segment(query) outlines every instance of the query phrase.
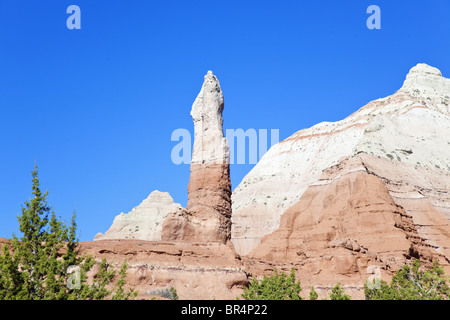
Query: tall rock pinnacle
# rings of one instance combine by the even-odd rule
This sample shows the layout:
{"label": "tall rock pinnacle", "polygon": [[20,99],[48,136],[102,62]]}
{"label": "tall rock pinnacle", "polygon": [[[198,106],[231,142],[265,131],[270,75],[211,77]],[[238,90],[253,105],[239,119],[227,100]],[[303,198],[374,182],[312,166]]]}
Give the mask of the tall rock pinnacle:
{"label": "tall rock pinnacle", "polygon": [[224,108],[224,101],[219,82],[212,72],[208,71],[204,78],[203,86],[192,107],[191,114],[193,119],[195,136],[191,167],[190,181],[188,187],[188,202],[186,210],[174,213],[168,216],[163,225],[162,240],[179,240],[197,242],[227,242],[231,235],[231,188],[229,162],[229,148],[227,140],[223,134],[223,123],[222,112]]}
{"label": "tall rock pinnacle", "polygon": [[194,124],[194,132],[195,136],[194,143],[192,161],[193,164],[229,164],[229,150],[228,143],[223,134],[223,119],[222,114],[224,107],[224,100],[218,79],[213,75],[212,71],[208,71],[204,78],[204,82],[200,92],[192,106],[191,114]]}

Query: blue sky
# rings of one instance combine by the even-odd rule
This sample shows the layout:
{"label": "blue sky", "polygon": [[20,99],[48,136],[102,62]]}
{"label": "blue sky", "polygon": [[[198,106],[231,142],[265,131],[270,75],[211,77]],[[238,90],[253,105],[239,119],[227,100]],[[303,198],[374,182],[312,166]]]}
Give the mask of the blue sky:
{"label": "blue sky", "polygon": [[[186,205],[190,166],[172,164],[171,151],[177,142],[171,142],[171,133],[178,128],[193,130],[190,108],[201,87],[205,73],[210,69],[218,76],[225,98],[224,129],[278,129],[282,140],[297,131],[323,121],[336,121],[344,118],[370,101],[393,93],[400,88],[409,69],[421,61],[439,68],[445,77],[450,77],[450,0],[412,1],[320,1],[257,1],[249,0],[197,1],[54,0],[38,1],[0,0],[0,237],[9,237],[18,230],[17,216],[23,203],[31,196],[31,171],[36,160],[39,167],[42,188],[49,191],[49,202],[58,216],[68,221],[75,208],[81,240],[91,240],[97,232],[106,232],[117,213],[129,211],[156,189],[169,192],[176,202]],[[381,8],[381,30],[370,30],[366,27],[367,7],[374,4]],[[81,30],[68,30],[66,8],[73,4],[81,8]],[[233,190],[254,165],[231,165]]]}

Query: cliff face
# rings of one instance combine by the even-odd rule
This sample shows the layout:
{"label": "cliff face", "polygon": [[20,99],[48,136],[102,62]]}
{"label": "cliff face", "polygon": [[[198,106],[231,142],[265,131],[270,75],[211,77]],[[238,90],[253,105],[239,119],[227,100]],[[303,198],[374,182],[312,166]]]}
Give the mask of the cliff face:
{"label": "cliff face", "polygon": [[[259,245],[263,237],[275,231],[280,225],[280,218],[285,211],[300,201],[305,191],[320,179],[323,171],[339,163],[342,158],[349,158],[364,154],[390,161],[388,166],[383,167],[374,165],[376,174],[405,187],[405,194],[389,192],[399,206],[408,200],[400,200],[411,195],[422,194],[442,219],[448,220],[450,216],[449,186],[443,180],[434,178],[450,171],[450,80],[443,77],[438,69],[420,63],[411,69],[401,89],[391,96],[373,101],[343,120],[334,123],[324,122],[307,129],[301,130],[285,140],[272,147],[233,192],[232,241],[240,254],[248,254]],[[400,177],[396,172],[406,172]]]}
{"label": "cliff face", "polygon": [[[232,248],[220,243],[195,243],[130,240],[103,240],[81,242],[81,251],[93,256],[99,261],[105,258],[116,270],[120,270],[121,264],[126,260],[128,266],[127,275],[127,286],[138,290],[139,294],[137,299],[151,299],[157,296],[157,292],[171,287],[175,288],[180,299],[225,299],[234,300],[242,291],[247,282],[247,276],[244,271],[243,264]],[[91,277],[95,276],[96,266],[89,275]]]}
{"label": "cliff face", "polygon": [[198,242],[221,242],[225,243],[230,240],[231,230],[231,188],[229,162],[229,150],[228,143],[223,134],[223,122],[222,113],[224,106],[224,101],[219,82],[210,70],[205,77],[202,88],[192,107],[191,115],[193,119],[195,136],[192,160],[190,168],[191,172],[188,188],[188,202],[186,210],[170,214],[164,222],[162,240],[178,240]]}
{"label": "cliff face", "polygon": [[[383,168],[384,175],[389,176],[389,171],[395,171],[398,176],[406,175],[411,168],[392,166],[391,160],[365,155],[344,159],[337,165],[325,170],[321,178],[306,189],[300,200],[282,214],[279,229],[263,237],[260,244],[248,254],[248,258],[254,262],[250,272],[257,274],[262,272],[258,267],[270,265],[284,267],[288,263],[296,268],[300,281],[305,285],[328,287],[339,281],[352,289],[354,297],[363,298],[363,284],[370,275],[370,268],[378,267],[384,280],[388,280],[394,271],[399,269],[412,258],[420,258],[425,265],[431,266],[433,260],[437,260],[450,271],[450,222],[434,208],[431,199],[413,191],[414,186],[405,181],[400,184],[374,172],[379,168]],[[449,182],[450,174],[442,172]]]}

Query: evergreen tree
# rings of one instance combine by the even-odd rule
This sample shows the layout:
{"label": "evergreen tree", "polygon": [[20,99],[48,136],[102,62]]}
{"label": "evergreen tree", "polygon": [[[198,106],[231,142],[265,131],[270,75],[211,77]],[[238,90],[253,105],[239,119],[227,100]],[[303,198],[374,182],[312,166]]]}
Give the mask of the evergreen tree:
{"label": "evergreen tree", "polygon": [[296,282],[294,268],[292,268],[289,277],[283,272],[279,275],[277,270],[275,268],[273,275],[268,278],[265,274],[262,280],[253,279],[248,288],[245,288],[242,297],[246,300],[302,300],[299,294],[302,290],[300,282]]}
{"label": "evergreen tree", "polygon": [[415,259],[410,266],[405,264],[402,269],[396,272],[392,278],[390,286],[385,280],[380,280],[381,288],[369,288],[365,282],[365,295],[367,300],[441,300],[450,298],[450,289],[448,285],[448,278],[445,274],[444,269],[439,265],[438,261],[434,261],[432,267],[428,270],[422,270],[420,259]]}
{"label": "evergreen tree", "polygon": [[133,292],[124,293],[125,278],[127,266],[125,262],[122,266],[121,276],[114,289],[108,291],[107,287],[112,287],[116,271],[109,267],[104,259],[100,265],[99,271],[91,286],[87,282],[87,273],[95,263],[94,259],[89,256],[80,255],[75,221],[76,215],[74,211],[69,228],[63,221],[58,219],[47,203],[48,192],[41,193],[37,165],[32,172],[32,198],[25,203],[18,218],[20,231],[23,235],[20,239],[15,235],[2,249],[0,255],[0,299],[17,300],[44,300],[102,299],[115,293],[114,298],[127,299],[137,294]]}
{"label": "evergreen tree", "polygon": [[351,297],[348,295],[344,293],[344,289],[342,288],[340,283],[337,283],[332,289],[332,290],[329,295],[331,300],[351,300]]}
{"label": "evergreen tree", "polygon": [[318,294],[315,290],[313,285],[310,290],[309,299],[312,300],[317,300],[318,298]]}

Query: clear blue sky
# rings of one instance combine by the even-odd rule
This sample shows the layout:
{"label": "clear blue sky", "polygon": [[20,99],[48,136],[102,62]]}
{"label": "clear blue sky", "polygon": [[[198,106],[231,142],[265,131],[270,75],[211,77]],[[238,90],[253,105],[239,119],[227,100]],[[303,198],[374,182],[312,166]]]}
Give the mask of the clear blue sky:
{"label": "clear blue sky", "polygon": [[[210,69],[218,76],[225,96],[224,128],[280,129],[280,140],[319,122],[340,120],[372,100],[389,95],[400,88],[409,69],[421,61],[438,68],[450,78],[450,0],[412,1],[352,0],[342,1],[267,1],[240,0],[204,1],[47,0],[43,1],[0,0],[0,237],[9,237],[18,230],[17,216],[24,201],[31,196],[31,171],[36,160],[39,167],[42,188],[49,191],[49,202],[57,214],[68,221],[75,208],[81,240],[91,240],[97,232],[106,232],[117,213],[129,211],[156,189],[169,192],[177,202],[186,205],[189,165],[173,165],[170,155],[175,143],[171,141],[171,132],[179,127],[193,131],[190,108],[201,87],[204,75]],[[67,7],[73,3],[81,8],[81,30],[67,30]],[[366,8],[373,3],[381,8],[381,30],[368,30]],[[253,165],[233,165],[231,169],[233,190]]]}

